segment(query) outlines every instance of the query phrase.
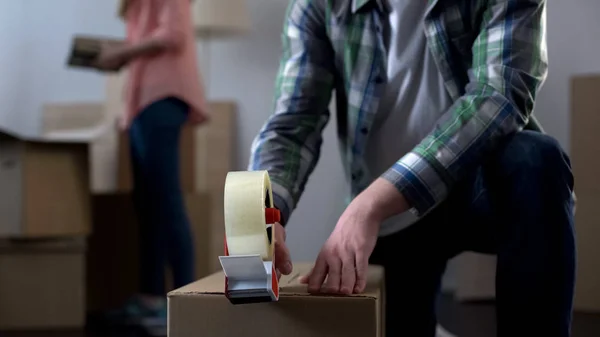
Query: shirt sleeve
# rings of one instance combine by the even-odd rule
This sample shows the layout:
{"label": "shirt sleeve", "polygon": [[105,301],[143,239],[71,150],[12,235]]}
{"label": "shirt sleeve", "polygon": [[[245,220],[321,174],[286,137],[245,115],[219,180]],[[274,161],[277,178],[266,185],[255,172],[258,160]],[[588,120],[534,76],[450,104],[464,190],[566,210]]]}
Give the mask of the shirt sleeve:
{"label": "shirt sleeve", "polygon": [[180,48],[185,42],[186,29],[193,29],[185,25],[190,20],[184,20],[189,14],[190,7],[189,0],[154,0],[158,15],[158,26],[152,33],[152,38],[158,38],[167,42],[173,48]]}
{"label": "shirt sleeve", "polygon": [[283,51],[276,81],[274,112],[261,129],[253,142],[249,166],[249,170],[267,170],[271,178],[275,205],[282,213],[282,225],[287,222],[300,197],[309,176],[313,171],[319,158],[322,141],[322,132],[329,120],[329,104],[331,99],[334,80],[333,50],[326,35],[325,28],[324,12],[320,6],[321,1],[307,0],[294,0],[289,3],[282,35]]}
{"label": "shirt sleeve", "polygon": [[409,153],[403,157],[382,176],[395,185],[419,214],[423,214],[444,200],[452,186],[482,161],[483,157],[496,149],[503,139],[523,129],[531,117],[536,95],[547,75],[547,55],[545,33],[546,0],[489,0],[483,14],[479,33],[472,46],[473,60],[465,92],[438,121],[433,131]]}

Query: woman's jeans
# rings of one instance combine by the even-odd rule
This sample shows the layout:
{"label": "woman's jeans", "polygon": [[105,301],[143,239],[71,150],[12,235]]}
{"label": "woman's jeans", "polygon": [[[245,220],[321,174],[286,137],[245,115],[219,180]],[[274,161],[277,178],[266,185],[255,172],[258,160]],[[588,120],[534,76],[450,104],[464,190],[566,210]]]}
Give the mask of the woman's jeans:
{"label": "woman's jeans", "polygon": [[464,251],[472,251],[497,255],[496,296],[498,337],[536,336],[545,337],[570,337],[575,267],[575,247],[572,192],[574,183],[568,158],[555,139],[537,132],[522,131],[505,141],[462,181],[458,182],[446,201],[417,223],[395,234],[380,239],[372,256],[372,263],[384,265],[386,269],[387,337],[434,337],[436,323],[435,304],[447,260]]}
{"label": "woman's jeans", "polygon": [[180,287],[194,281],[194,250],[190,226],[180,184],[180,153],[179,148],[180,132],[188,117],[189,106],[177,98],[170,97],[155,102],[145,108],[134,120],[129,131],[130,144],[134,181],[134,201],[140,225],[141,269],[141,293],[149,295],[164,296],[166,292],[165,285],[165,270],[168,265],[172,273],[174,287]]}

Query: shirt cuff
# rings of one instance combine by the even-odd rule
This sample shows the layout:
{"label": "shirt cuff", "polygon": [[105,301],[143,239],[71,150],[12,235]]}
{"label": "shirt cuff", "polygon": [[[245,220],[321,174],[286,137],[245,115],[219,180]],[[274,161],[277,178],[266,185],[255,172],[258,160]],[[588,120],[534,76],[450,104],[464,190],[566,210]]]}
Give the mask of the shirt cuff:
{"label": "shirt cuff", "polygon": [[271,184],[273,196],[273,203],[274,207],[280,211],[281,215],[281,225],[284,226],[288,223],[291,213],[293,209],[293,200],[290,193],[282,186],[278,184],[272,182]]}
{"label": "shirt cuff", "polygon": [[394,185],[402,194],[411,206],[416,210],[418,216],[422,216],[445,199],[448,193],[448,187],[441,177],[436,171],[433,165],[420,155],[411,151],[403,157],[381,176]]}

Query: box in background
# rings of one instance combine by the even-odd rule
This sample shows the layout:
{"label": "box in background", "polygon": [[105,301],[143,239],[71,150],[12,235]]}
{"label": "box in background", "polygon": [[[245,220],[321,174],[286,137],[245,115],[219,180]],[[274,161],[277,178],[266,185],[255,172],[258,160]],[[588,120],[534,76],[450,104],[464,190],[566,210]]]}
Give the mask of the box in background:
{"label": "box in background", "polygon": [[0,241],[0,330],[16,330],[61,329],[82,328],[85,324],[85,244],[83,240],[27,240],[25,241]]}
{"label": "box in background", "polygon": [[78,35],[73,38],[69,55],[67,62],[68,65],[76,68],[97,69],[94,64],[102,49],[103,45],[107,44],[117,46],[125,45],[125,41],[121,39],[82,35]]}
{"label": "box in background", "polygon": [[0,237],[29,237],[34,238],[47,237],[84,236],[90,233],[91,228],[89,187],[88,150],[87,144],[78,142],[63,142],[21,137],[0,130]]}
{"label": "box in background", "polygon": [[280,298],[278,302],[241,305],[232,305],[223,294],[225,282],[223,273],[217,273],[192,284],[169,293],[168,299],[169,303],[169,337],[186,337],[200,335],[215,337],[278,337],[283,336],[306,337],[331,337],[335,336],[354,337],[385,337],[384,328],[385,324],[384,301],[385,288],[382,267],[370,266],[367,289],[363,294],[347,296],[309,295],[306,291],[306,286],[299,284],[298,278],[310,270],[311,264],[295,263],[292,275],[282,277],[280,284]]}
{"label": "box in background", "polygon": [[[139,226],[134,212],[131,194],[127,193],[97,195],[93,197],[93,208],[94,230],[89,240],[87,281],[88,287],[88,311],[97,312],[119,307],[139,290]],[[217,255],[211,256],[208,252],[211,228],[209,222],[211,198],[206,194],[185,194],[188,215],[192,229],[194,238],[195,264],[197,280],[209,274],[208,267],[212,259],[219,261]],[[167,289],[171,289],[169,276],[167,272]],[[221,237],[221,246],[223,241]]]}
{"label": "box in background", "polygon": [[598,131],[600,127],[600,74],[594,75],[584,75],[573,78],[571,84],[571,111],[570,152],[572,168],[575,179],[575,191],[577,199],[576,205],[575,220],[577,251],[577,264],[576,287],[574,305],[575,310],[587,312],[600,312],[600,248],[596,239],[600,236],[600,181],[597,176],[600,171],[600,135]]}

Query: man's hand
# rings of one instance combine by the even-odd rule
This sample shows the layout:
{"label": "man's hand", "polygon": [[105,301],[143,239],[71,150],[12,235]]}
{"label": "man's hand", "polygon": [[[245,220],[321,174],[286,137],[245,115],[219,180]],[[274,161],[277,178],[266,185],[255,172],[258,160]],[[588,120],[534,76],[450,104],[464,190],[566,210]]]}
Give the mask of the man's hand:
{"label": "man's hand", "polygon": [[367,283],[368,267],[369,258],[375,247],[381,222],[392,215],[401,213],[408,209],[408,205],[405,199],[392,184],[385,180],[380,178],[362,193],[354,199],[341,216],[333,232],[324,245],[311,272],[307,276],[301,277],[300,282],[308,284],[308,292],[313,293],[322,292],[342,294],[361,293],[365,288]]}
{"label": "man's hand", "polygon": [[275,223],[273,227],[275,234],[274,236],[275,240],[275,265],[277,273],[278,279],[281,277],[281,274],[285,275],[289,275],[293,269],[289,251],[285,242],[286,238],[285,228],[279,223]]}

